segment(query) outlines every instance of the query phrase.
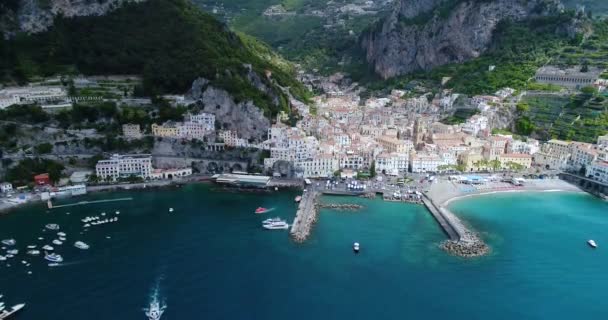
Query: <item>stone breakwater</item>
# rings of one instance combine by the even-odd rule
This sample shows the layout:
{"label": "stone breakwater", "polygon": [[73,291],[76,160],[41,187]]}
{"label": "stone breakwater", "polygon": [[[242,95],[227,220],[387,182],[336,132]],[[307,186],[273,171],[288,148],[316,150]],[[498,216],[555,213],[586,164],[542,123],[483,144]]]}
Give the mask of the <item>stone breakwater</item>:
{"label": "stone breakwater", "polygon": [[295,242],[304,242],[309,236],[313,225],[316,223],[319,206],[317,202],[319,195],[316,191],[310,191],[304,193],[300,202],[297,213],[292,225],[290,233]]}
{"label": "stone breakwater", "polygon": [[449,237],[450,239],[441,243],[440,247],[451,254],[463,257],[475,257],[482,256],[488,253],[490,249],[475,233],[471,231],[463,224],[461,220],[450,211],[442,207],[437,206],[434,202],[427,198],[422,198],[423,202],[440,225]]}
{"label": "stone breakwater", "polygon": [[358,204],[319,204],[318,208],[335,209],[333,210],[346,211],[355,211],[359,210],[363,208],[363,206]]}

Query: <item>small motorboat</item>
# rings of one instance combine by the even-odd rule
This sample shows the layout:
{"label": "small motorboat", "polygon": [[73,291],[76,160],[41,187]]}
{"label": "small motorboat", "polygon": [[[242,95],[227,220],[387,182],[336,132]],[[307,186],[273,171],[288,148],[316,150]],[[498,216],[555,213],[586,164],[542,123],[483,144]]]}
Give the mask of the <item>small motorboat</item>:
{"label": "small motorboat", "polygon": [[62,232],[58,232],[57,235],[60,237],[66,237],[66,233]]}
{"label": "small motorboat", "polygon": [[49,245],[46,245],[42,247],[43,250],[48,251],[53,251],[54,249],[53,247]]}
{"label": "small motorboat", "polygon": [[53,230],[59,230],[59,228],[60,228],[58,224],[50,223],[52,224],[48,224],[44,227],[46,227],[46,229]]}
{"label": "small motorboat", "polygon": [[4,256],[0,255],[0,261],[5,261],[8,259]]}
{"label": "small motorboat", "polygon": [[298,203],[302,200],[302,197],[301,196],[297,196],[296,198],[295,196],[295,202]]}
{"label": "small motorboat", "polygon": [[53,244],[58,245],[62,245],[63,243],[63,242],[57,239],[56,239],[52,241]]}
{"label": "small motorboat", "polygon": [[87,244],[81,241],[76,241],[74,245],[77,248],[82,250],[86,250],[89,249],[90,246]]}
{"label": "small motorboat", "polygon": [[46,260],[54,263],[58,263],[63,262],[63,259],[61,255],[54,253],[50,253],[52,254],[46,254],[45,257]]}
{"label": "small motorboat", "polygon": [[263,228],[267,229],[268,230],[275,230],[288,229],[289,227],[289,225],[284,221],[279,219],[279,221],[275,221],[267,223],[263,223]]}
{"label": "small motorboat", "polygon": [[28,245],[27,248],[30,249],[34,249],[38,246],[34,245]]}
{"label": "small motorboat", "polygon": [[173,208],[169,208],[169,212],[171,213],[175,210]]}
{"label": "small motorboat", "polygon": [[597,248],[597,245],[595,241],[593,240],[588,240],[587,242],[589,246],[593,248]]}
{"label": "small motorboat", "polygon": [[263,224],[268,224],[278,222],[284,221],[279,218],[280,217],[276,217],[274,218],[270,218],[263,221]]}
{"label": "small motorboat", "polygon": [[5,239],[0,242],[3,244],[9,246],[14,246],[16,244],[16,240],[14,239]]}
{"label": "small motorboat", "polygon": [[258,207],[255,211],[256,214],[260,214],[264,213],[268,211],[268,209],[263,207]]}
{"label": "small motorboat", "polygon": [[356,241],[353,245],[353,250],[356,254],[357,253],[360,251],[360,244],[357,242]]}
{"label": "small motorboat", "polygon": [[19,250],[15,249],[11,250],[8,250],[7,253],[11,255],[17,255],[19,252]]}
{"label": "small motorboat", "polygon": [[36,256],[40,254],[40,251],[38,250],[31,250],[27,251],[27,254],[34,256]]}

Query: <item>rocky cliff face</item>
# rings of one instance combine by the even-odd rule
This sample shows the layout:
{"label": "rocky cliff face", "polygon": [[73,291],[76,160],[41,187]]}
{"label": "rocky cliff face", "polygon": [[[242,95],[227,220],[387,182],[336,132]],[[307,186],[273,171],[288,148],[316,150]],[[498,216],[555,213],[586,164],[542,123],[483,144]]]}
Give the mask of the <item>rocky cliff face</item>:
{"label": "rocky cliff face", "polygon": [[236,131],[240,138],[249,139],[256,141],[263,141],[267,135],[267,131],[270,126],[270,121],[264,115],[262,111],[251,101],[236,102],[232,96],[226,91],[209,85],[209,81],[205,79],[201,78],[194,81],[190,94],[192,98],[198,101],[203,107],[203,111],[215,114],[216,120],[223,129]]}
{"label": "rocky cliff face", "polygon": [[60,15],[67,17],[81,16],[102,15],[128,2],[141,2],[146,0],[12,0],[0,6],[0,28],[6,38],[17,32],[23,32],[34,33],[43,31],[52,25],[55,16]]}
{"label": "rocky cliff face", "polygon": [[491,43],[493,34],[498,24],[507,19],[518,21],[535,16],[554,14],[561,10],[561,6],[557,0],[398,0],[391,14],[362,36],[362,45],[368,61],[380,76],[387,78],[420,70],[426,70],[448,63],[461,62],[477,57],[485,51]]}

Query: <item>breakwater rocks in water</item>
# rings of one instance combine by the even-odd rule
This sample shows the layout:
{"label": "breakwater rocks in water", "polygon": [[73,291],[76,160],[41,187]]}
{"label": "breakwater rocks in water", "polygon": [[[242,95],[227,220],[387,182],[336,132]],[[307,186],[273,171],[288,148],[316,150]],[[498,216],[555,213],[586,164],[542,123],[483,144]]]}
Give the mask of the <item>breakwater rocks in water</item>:
{"label": "breakwater rocks in water", "polygon": [[482,256],[488,254],[490,251],[490,247],[483,242],[478,236],[468,231],[467,235],[460,240],[447,240],[441,243],[440,247],[447,252],[453,255],[469,258]]}
{"label": "breakwater rocks in water", "polygon": [[359,210],[363,208],[363,206],[358,204],[319,204],[319,208],[331,209],[335,210],[344,211],[355,211]]}
{"label": "breakwater rocks in water", "polygon": [[314,191],[310,191],[304,193],[300,202],[296,216],[292,224],[290,233],[295,242],[304,242],[310,234],[312,227],[317,222],[318,205],[317,201],[319,194]]}

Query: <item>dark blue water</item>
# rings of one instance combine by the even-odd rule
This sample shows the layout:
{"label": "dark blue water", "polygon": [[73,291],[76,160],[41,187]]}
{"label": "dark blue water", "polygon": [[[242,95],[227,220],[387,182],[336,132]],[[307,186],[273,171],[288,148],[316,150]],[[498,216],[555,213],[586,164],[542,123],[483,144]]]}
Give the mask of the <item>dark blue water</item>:
{"label": "dark blue water", "polygon": [[[608,245],[608,205],[588,196],[573,194],[550,194],[491,196],[465,200],[453,204],[454,210],[483,234],[495,251],[490,256],[475,260],[466,260],[447,255],[436,247],[445,237],[431,216],[420,206],[352,198],[324,198],[328,201],[363,203],[365,209],[358,212],[322,211],[311,240],[304,244],[294,244],[285,231],[266,231],[260,228],[260,220],[277,215],[291,220],[295,214],[294,193],[246,194],[211,192],[208,186],[197,185],[174,190],[89,195],[88,199],[132,196],[134,201],[82,206],[48,211],[41,205],[22,208],[0,217],[0,238],[14,237],[22,251],[29,243],[39,243],[36,237],[45,236],[49,242],[55,232],[42,231],[45,223],[58,223],[68,235],[68,243],[57,250],[67,259],[61,267],[48,267],[41,257],[35,258],[20,254],[8,267],[0,264],[0,290],[8,305],[24,301],[29,305],[16,319],[146,319],[142,309],[147,306],[152,291],[158,286],[162,298],[168,306],[162,319],[446,319],[600,319],[608,314],[608,306],[601,301],[608,287],[608,255],[601,245]],[[119,223],[91,228],[82,235],[80,218],[105,211],[109,215],[117,210],[121,211]],[[258,205],[276,209],[262,217],[252,213]],[[90,250],[82,251],[71,246],[77,239],[91,244]],[[584,244],[588,238],[594,238],[600,247],[593,251]],[[361,242],[362,252],[354,256],[351,247],[354,241]],[[24,258],[33,264],[30,268],[20,264]]]}

